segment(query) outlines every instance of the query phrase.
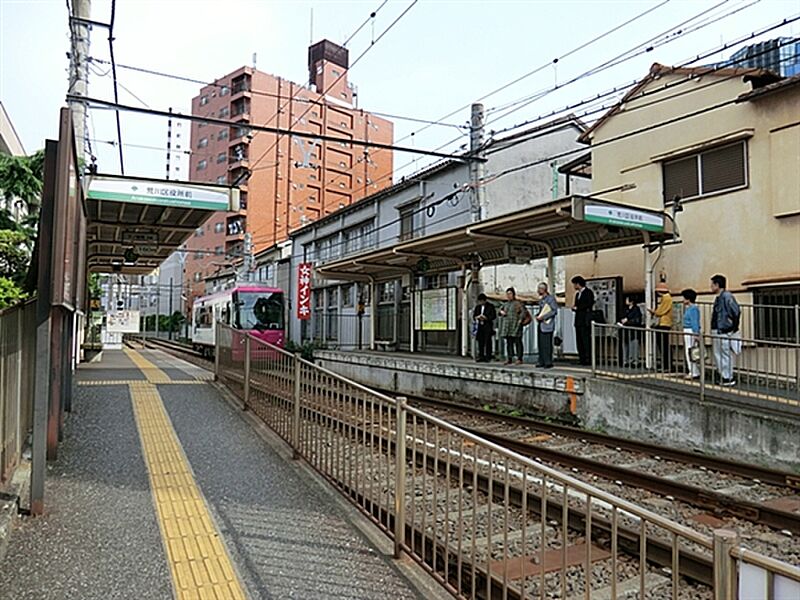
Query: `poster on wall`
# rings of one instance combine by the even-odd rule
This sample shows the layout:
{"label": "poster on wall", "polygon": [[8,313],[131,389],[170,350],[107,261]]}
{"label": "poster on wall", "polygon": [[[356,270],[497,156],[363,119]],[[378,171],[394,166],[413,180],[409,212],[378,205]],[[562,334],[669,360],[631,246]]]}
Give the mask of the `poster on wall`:
{"label": "poster on wall", "polygon": [[440,289],[425,290],[417,293],[417,313],[415,321],[415,329],[425,331],[439,331],[454,330],[456,326],[456,288],[442,288]]}
{"label": "poster on wall", "polygon": [[297,318],[300,320],[309,320],[311,315],[311,287],[312,263],[302,263],[298,266],[297,309]]}

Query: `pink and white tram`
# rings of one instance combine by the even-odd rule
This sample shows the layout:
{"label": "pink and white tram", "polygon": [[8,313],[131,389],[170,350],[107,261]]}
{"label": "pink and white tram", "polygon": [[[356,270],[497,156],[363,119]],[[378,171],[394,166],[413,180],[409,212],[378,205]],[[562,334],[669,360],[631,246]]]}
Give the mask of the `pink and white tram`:
{"label": "pink and white tram", "polygon": [[[195,349],[209,356],[213,355],[216,341],[216,322],[229,326],[238,332],[245,332],[274,346],[283,347],[285,338],[285,325],[284,294],[282,290],[257,284],[245,284],[206,296],[198,298],[194,301],[192,313],[192,344]],[[234,334],[233,349],[235,354],[238,347],[243,344],[244,336]]]}

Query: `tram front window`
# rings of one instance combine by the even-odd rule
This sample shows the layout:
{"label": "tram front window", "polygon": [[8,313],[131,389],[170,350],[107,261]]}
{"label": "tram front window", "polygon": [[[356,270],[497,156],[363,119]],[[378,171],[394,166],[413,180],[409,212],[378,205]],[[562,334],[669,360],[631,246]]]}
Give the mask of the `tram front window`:
{"label": "tram front window", "polygon": [[243,329],[268,330],[280,330],[284,328],[283,294],[279,292],[268,293],[254,292],[239,292],[237,305],[238,309],[238,326]]}

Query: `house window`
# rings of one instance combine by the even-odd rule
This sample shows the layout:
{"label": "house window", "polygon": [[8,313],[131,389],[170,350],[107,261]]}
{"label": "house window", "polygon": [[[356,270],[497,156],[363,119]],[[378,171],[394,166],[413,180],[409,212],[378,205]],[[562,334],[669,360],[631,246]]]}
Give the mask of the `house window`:
{"label": "house window", "polygon": [[202,272],[195,272],[193,278],[194,281],[197,282],[201,281],[202,274],[200,273]]}
{"label": "house window", "polygon": [[352,307],[354,304],[353,285],[351,284],[341,285],[341,299],[343,307]]}
{"label": "house window", "polygon": [[201,250],[196,250],[194,256],[195,259],[202,259],[204,256],[204,252]]}
{"label": "house window", "polygon": [[322,339],[323,335],[324,319],[325,315],[324,310],[324,303],[325,299],[324,294],[324,290],[313,290],[312,294],[313,314],[313,334],[314,339]]}
{"label": "house window", "polygon": [[358,295],[358,299],[359,303],[364,303],[365,307],[369,305],[370,301],[370,295],[371,289],[369,284],[361,282],[357,284]]}
{"label": "house window", "polygon": [[743,141],[715,148],[696,154],[663,163],[663,195],[665,204],[671,202],[676,198],[689,199],[723,191],[741,188],[747,186],[747,145]]}
{"label": "house window", "polygon": [[202,137],[198,142],[197,148],[204,148],[208,146],[208,141],[207,137]]}
{"label": "house window", "polygon": [[224,249],[222,246],[219,246],[215,247],[215,254],[218,256],[222,256],[224,253]]}
{"label": "house window", "polygon": [[414,234],[414,217],[418,206],[417,202],[399,209],[400,217],[400,233],[399,238],[401,241],[413,238]]}
{"label": "house window", "polygon": [[334,340],[338,339],[339,319],[338,320],[339,298],[339,289],[336,287],[327,288],[326,340]]}
{"label": "house window", "polygon": [[215,233],[222,233],[224,230],[224,223],[222,222],[216,222],[214,226]]}
{"label": "house window", "polygon": [[228,86],[224,85],[222,85],[220,91],[220,96],[225,96],[229,94],[230,93],[230,89]]}
{"label": "house window", "polygon": [[194,235],[197,237],[201,237],[204,235],[204,231],[203,227],[200,227],[196,229]]}
{"label": "house window", "polygon": [[227,159],[227,154],[223,152],[218,154],[216,162],[219,164],[225,162]]}
{"label": "house window", "polygon": [[[797,313],[794,306],[800,305],[800,286],[789,286],[758,289],[753,291],[755,339],[763,341],[797,343]],[[743,320],[747,311],[743,310]]]}
{"label": "house window", "polygon": [[204,158],[198,162],[197,166],[197,170],[200,171],[205,170],[207,166],[207,162]]}
{"label": "house window", "polygon": [[224,107],[220,109],[219,114],[218,116],[221,118],[228,117],[230,113],[230,109],[228,107]]}
{"label": "house window", "polygon": [[203,106],[208,104],[209,100],[207,95],[203,95],[200,99],[200,105]]}
{"label": "house window", "polygon": [[394,281],[379,283],[378,292],[378,301],[382,303],[387,303],[394,302],[395,294],[395,283]]}
{"label": "house window", "polygon": [[223,185],[227,183],[227,175],[222,175],[218,176],[216,181],[217,183],[218,184]]}
{"label": "house window", "polygon": [[228,134],[229,136],[228,130],[223,130],[221,131],[220,131],[217,137],[218,141],[224,140],[228,139]]}

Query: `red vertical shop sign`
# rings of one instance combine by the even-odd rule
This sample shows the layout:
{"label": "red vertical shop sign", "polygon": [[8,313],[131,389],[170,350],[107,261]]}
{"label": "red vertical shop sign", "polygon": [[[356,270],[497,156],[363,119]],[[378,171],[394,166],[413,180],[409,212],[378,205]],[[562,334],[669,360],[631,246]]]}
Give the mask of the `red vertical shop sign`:
{"label": "red vertical shop sign", "polygon": [[311,283],[312,263],[301,263],[298,268],[298,291],[297,314],[298,319],[303,320],[309,320],[311,315]]}

